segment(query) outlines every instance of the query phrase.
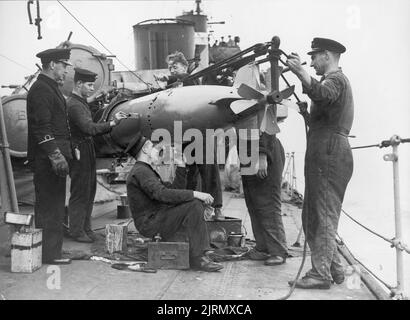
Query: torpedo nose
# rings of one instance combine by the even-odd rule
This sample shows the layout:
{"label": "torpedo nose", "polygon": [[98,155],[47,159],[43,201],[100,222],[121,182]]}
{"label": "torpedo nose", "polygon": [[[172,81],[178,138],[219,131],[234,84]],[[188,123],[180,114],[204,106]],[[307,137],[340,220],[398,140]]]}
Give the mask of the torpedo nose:
{"label": "torpedo nose", "polygon": [[141,131],[141,115],[137,113],[130,113],[127,118],[122,120],[117,126],[113,127],[111,131],[108,135],[110,139],[112,144],[121,149],[124,150],[133,137],[134,138],[137,133]]}

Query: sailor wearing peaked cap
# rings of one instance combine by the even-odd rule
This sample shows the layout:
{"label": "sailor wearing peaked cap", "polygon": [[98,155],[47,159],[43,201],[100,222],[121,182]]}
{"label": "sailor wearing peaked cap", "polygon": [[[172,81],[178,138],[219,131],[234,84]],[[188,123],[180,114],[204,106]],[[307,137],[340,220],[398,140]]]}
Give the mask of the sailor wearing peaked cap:
{"label": "sailor wearing peaked cap", "polygon": [[337,41],[324,38],[314,38],[311,44],[311,66],[322,79],[318,80],[310,76],[301,64],[299,56],[295,53],[290,54],[287,62],[290,69],[302,81],[303,91],[311,100],[310,113],[303,113],[309,130],[305,160],[305,195],[302,213],[303,226],[311,252],[312,267],[303,278],[295,283],[296,288],[315,289],[329,289],[332,281],[337,284],[344,282],[344,272],[336,246],[336,237],[340,213],[346,189],[353,172],[353,158],[348,139],[354,116],[354,104],[350,82],[339,66],[340,55],[346,51],[345,47]]}
{"label": "sailor wearing peaked cap", "polygon": [[68,60],[70,57],[70,49],[47,49],[37,54],[36,57],[40,58],[43,65],[52,61],[58,62],[61,62],[67,65],[72,66],[72,65]]}
{"label": "sailor wearing peaked cap", "polygon": [[115,114],[112,121],[99,123],[95,123],[92,118],[92,114],[89,106],[87,100],[94,91],[94,83],[98,75],[90,70],[79,68],[75,68],[73,91],[67,99],[67,107],[73,148],[75,157],[70,163],[70,173],[71,181],[70,198],[68,207],[69,221],[69,231],[72,238],[78,242],[91,242],[96,239],[91,227],[91,217],[96,190],[96,157],[94,145],[92,137],[110,132],[114,126],[118,125],[122,119],[126,118],[126,114],[120,111]]}
{"label": "sailor wearing peaked cap", "polygon": [[74,78],[74,82],[80,81],[85,82],[95,82],[97,77],[97,74],[89,70],[80,68],[74,68],[75,72]]}
{"label": "sailor wearing peaked cap", "polygon": [[29,90],[27,97],[28,147],[28,160],[34,170],[34,182],[36,199],[35,208],[35,227],[43,229],[42,259],[44,263],[50,263],[54,264],[69,263],[70,259],[62,259],[63,225],[65,210],[66,177],[69,172],[69,165],[72,155],[70,132],[67,115],[66,101],[58,86],[64,82],[67,71],[67,66],[71,65],[68,60],[70,56],[70,49],[48,49],[35,55],[42,60],[43,70]]}
{"label": "sailor wearing peaked cap", "polygon": [[311,44],[312,51],[308,52],[308,55],[312,55],[317,52],[321,52],[327,50],[333,52],[340,53],[344,53],[346,50],[345,46],[344,46],[340,43],[334,40],[323,38],[314,38]]}

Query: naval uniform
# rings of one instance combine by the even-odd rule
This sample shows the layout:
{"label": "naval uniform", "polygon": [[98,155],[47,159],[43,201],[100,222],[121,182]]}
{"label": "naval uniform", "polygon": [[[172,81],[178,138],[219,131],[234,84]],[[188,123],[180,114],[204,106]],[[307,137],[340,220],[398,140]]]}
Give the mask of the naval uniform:
{"label": "naval uniform", "polygon": [[[267,175],[264,179],[258,177],[258,175],[242,175],[243,190],[246,204],[250,216],[252,229],[256,244],[255,249],[273,256],[279,256],[285,259],[288,255],[286,237],[281,212],[281,181],[285,158],[283,146],[278,138],[274,135],[270,135],[263,132],[259,139],[259,153],[266,153],[268,166]],[[248,141],[248,153],[251,147],[250,141]]]}
{"label": "naval uniform", "polygon": [[308,141],[305,159],[305,199],[302,214],[303,226],[311,252],[312,269],[307,273],[310,277],[322,280],[331,280],[333,276],[344,272],[338,254],[335,240],[341,208],[347,185],[353,173],[353,161],[352,154],[348,139],[348,135],[352,126],[354,106],[351,87],[349,81],[340,69],[323,76],[320,82],[312,78],[310,89],[304,86],[303,90],[311,99]]}
{"label": "naval uniform", "polygon": [[28,138],[28,160],[34,170],[35,204],[35,227],[43,229],[42,240],[42,252],[43,262],[47,262],[61,258],[61,254],[63,239],[63,224],[65,209],[66,177],[60,177],[52,170],[52,166],[48,156],[59,149],[68,162],[72,159],[72,152],[70,138],[70,132],[65,99],[58,87],[58,83],[46,75],[40,74],[30,89],[27,96]]}
{"label": "naval uniform", "polygon": [[68,209],[69,215],[69,227],[71,236],[75,237],[79,237],[91,230],[91,216],[96,190],[96,155],[92,136],[103,134],[111,131],[110,122],[100,123],[93,122],[91,112],[86,100],[78,95],[71,93],[67,100],[67,105],[74,151],[80,154],[79,160],[75,156],[70,165],[70,176],[71,180],[70,197]]}
{"label": "naval uniform", "polygon": [[127,191],[130,209],[132,213],[135,226],[140,233],[147,237],[154,237],[158,232],[165,241],[170,238],[178,231],[182,230],[186,231],[189,239],[190,258],[194,258],[202,256],[209,247],[209,239],[203,214],[204,212],[204,207],[201,201],[194,198],[192,190],[178,189],[173,189],[185,185],[185,168],[178,167],[176,171],[176,176],[172,184],[165,184],[149,164],[143,162],[137,161],[127,177]]}

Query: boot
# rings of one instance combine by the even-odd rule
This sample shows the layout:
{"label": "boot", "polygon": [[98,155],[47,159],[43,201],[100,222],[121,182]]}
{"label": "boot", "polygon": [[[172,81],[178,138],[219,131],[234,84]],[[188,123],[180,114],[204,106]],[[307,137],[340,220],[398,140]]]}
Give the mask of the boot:
{"label": "boot", "polygon": [[214,220],[225,220],[225,216],[222,213],[221,208],[215,208],[214,211]]}
{"label": "boot", "polygon": [[[321,279],[317,279],[307,276],[305,276],[301,279],[297,280],[295,287],[295,288],[310,289],[330,289],[330,281],[328,280]],[[288,282],[289,286],[293,286],[294,282],[295,281],[290,281]]]}
{"label": "boot", "polygon": [[345,275],[342,273],[338,273],[336,274],[332,274],[333,282],[338,285],[343,283],[345,279]]}
{"label": "boot", "polygon": [[90,243],[94,242],[93,240],[89,238],[86,234],[81,234],[83,235],[76,236],[72,236],[72,239],[77,242],[84,243]]}
{"label": "boot", "polygon": [[268,266],[274,266],[284,264],[286,262],[286,258],[284,258],[280,256],[271,256],[266,260],[265,260],[264,264]]}
{"label": "boot", "polygon": [[223,269],[223,266],[219,263],[214,262],[207,257],[205,256],[200,256],[202,257],[193,258],[191,261],[191,268],[201,271],[210,272],[214,272]]}

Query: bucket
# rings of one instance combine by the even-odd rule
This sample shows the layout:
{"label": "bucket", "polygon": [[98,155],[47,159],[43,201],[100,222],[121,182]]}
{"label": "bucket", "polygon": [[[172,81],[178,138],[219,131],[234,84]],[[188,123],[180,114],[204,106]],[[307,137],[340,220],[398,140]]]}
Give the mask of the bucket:
{"label": "bucket", "polygon": [[129,206],[125,205],[118,205],[117,208],[117,219],[127,219],[131,217],[131,212],[129,208]]}
{"label": "bucket", "polygon": [[227,240],[228,246],[237,247],[242,247],[243,242],[242,240],[244,236],[242,235],[244,234],[233,234],[233,233],[228,235],[228,239]]}

